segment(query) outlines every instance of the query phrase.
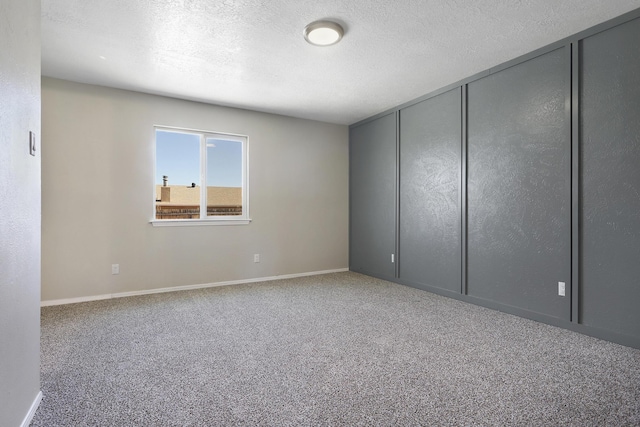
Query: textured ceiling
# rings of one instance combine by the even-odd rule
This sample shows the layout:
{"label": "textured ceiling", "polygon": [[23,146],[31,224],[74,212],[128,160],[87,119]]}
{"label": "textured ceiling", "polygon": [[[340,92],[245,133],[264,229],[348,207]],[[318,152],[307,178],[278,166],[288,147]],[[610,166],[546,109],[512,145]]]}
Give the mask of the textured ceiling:
{"label": "textured ceiling", "polygon": [[[639,0],[273,0],[42,0],[42,74],[51,77],[342,124],[351,124],[639,7]],[[345,36],[339,44],[328,47],[313,47],[303,39],[303,29],[309,22],[330,17],[345,26]]]}

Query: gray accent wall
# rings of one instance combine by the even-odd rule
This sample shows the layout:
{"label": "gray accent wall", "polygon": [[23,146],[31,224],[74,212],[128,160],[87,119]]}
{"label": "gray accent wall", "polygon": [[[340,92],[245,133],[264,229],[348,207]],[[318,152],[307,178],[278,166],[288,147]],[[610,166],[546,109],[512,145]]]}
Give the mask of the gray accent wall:
{"label": "gray accent wall", "polygon": [[395,265],[391,261],[391,255],[395,253],[395,237],[396,211],[395,207],[396,189],[396,114],[390,114],[350,130],[350,241],[349,264],[351,270],[378,277],[391,279],[395,277]]}
{"label": "gray accent wall", "polygon": [[561,48],[472,82],[468,86],[468,124],[468,188],[467,287],[469,295],[559,318],[570,320],[570,293],[563,297],[558,295],[558,282],[564,282],[568,291],[570,285],[571,263],[571,153],[570,124],[564,105],[571,87],[567,85],[569,68],[565,66],[566,48]]}
{"label": "gray accent wall", "polygon": [[[1,0],[0,5],[0,256],[0,426],[12,427],[28,424],[30,416],[40,401],[40,287],[41,273],[40,262],[41,236],[40,191],[41,187],[40,76],[40,0]],[[36,134],[36,156],[29,155],[29,131]]]}
{"label": "gray accent wall", "polygon": [[580,96],[581,198],[582,202],[580,220],[582,232],[581,293],[581,321],[586,325],[602,329],[616,331],[636,337],[640,336],[640,18],[582,40],[580,44]]}
{"label": "gray accent wall", "polygon": [[[351,226],[350,269],[630,346],[640,348],[640,48],[640,9],[451,85],[351,126],[350,174]],[[398,249],[395,271],[384,259],[395,244]]]}
{"label": "gray accent wall", "polygon": [[418,287],[434,287],[459,293],[461,288],[460,191],[461,131],[461,88],[457,88],[401,110],[400,116],[400,187],[399,262],[399,278]]}

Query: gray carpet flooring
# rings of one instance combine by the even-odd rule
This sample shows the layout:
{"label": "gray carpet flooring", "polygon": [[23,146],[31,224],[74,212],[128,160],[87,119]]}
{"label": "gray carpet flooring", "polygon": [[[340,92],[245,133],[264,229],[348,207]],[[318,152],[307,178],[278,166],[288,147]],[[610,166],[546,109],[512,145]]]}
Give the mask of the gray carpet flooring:
{"label": "gray carpet flooring", "polygon": [[42,387],[44,398],[31,425],[40,426],[481,426],[640,426],[640,351],[429,293],[349,272],[304,278],[117,299],[42,308]]}

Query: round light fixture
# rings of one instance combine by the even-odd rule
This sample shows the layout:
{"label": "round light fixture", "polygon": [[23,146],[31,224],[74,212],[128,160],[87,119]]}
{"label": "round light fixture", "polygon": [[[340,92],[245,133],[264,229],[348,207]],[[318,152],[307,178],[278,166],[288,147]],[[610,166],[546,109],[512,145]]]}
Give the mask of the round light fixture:
{"label": "round light fixture", "polygon": [[311,44],[318,46],[329,46],[335,44],[340,41],[343,36],[344,32],[343,28],[337,23],[330,21],[316,21],[306,26],[304,32],[305,39]]}

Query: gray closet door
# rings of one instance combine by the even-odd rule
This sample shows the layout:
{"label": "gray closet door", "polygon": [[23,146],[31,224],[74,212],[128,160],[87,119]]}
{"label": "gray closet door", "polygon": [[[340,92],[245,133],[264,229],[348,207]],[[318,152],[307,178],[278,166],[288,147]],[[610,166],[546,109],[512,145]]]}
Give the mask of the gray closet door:
{"label": "gray closet door", "polygon": [[591,326],[640,338],[640,20],[637,19],[585,39],[581,43],[580,92],[581,202],[580,224],[581,228],[581,323]]}
{"label": "gray closet door", "polygon": [[461,89],[457,88],[404,109],[400,113],[400,228],[399,251],[399,278],[418,286],[427,285],[460,293],[461,287],[460,190],[461,136]]}
{"label": "gray closet door", "polygon": [[[570,287],[571,246],[570,125],[565,109],[566,95],[569,90],[567,52],[561,48],[468,84],[468,295],[550,316],[570,320]],[[564,297],[558,295],[558,282],[565,282],[567,291]]]}
{"label": "gray closet door", "polygon": [[396,121],[395,114],[390,114],[350,130],[350,269],[382,278],[395,278],[395,264],[390,260],[395,251],[396,174]]}

